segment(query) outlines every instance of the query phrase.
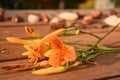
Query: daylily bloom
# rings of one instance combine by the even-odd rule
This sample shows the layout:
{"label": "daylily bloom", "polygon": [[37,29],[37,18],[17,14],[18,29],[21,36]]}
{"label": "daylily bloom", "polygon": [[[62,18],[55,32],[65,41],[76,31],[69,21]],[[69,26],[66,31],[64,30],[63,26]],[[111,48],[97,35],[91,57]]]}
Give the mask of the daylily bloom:
{"label": "daylily bloom", "polygon": [[35,59],[34,63],[37,63],[39,59],[43,59],[44,57],[44,53],[49,49],[48,45],[44,44],[31,44],[26,46],[30,46],[27,48],[29,50],[25,53],[29,53],[28,56],[28,58],[33,59]]}
{"label": "daylily bloom", "polygon": [[49,64],[53,66],[53,67],[57,67],[63,65],[68,62],[71,61],[77,60],[76,59],[76,55],[75,48],[71,46],[69,46],[63,43],[61,39],[58,37],[54,35],[50,37],[49,40],[48,40],[51,46],[52,50],[50,52],[49,60]]}
{"label": "daylily bloom", "polygon": [[[40,46],[44,44],[45,45],[50,37],[52,36],[50,35],[58,35],[62,34],[65,30],[66,29],[60,29],[55,31],[50,34],[49,34],[41,39],[42,40],[39,40],[37,44],[33,45],[32,46],[33,47],[27,47],[30,45],[31,46],[30,44],[28,45],[23,46],[29,51],[23,53],[22,55],[30,55],[27,57],[34,59],[35,57],[35,63],[38,61],[36,60],[42,56],[38,53],[45,53],[43,52],[48,51],[47,50],[45,46],[45,51],[43,45],[42,47]],[[28,30],[29,33],[32,33],[32,30],[31,29],[27,29],[29,27],[26,27],[26,30]],[[37,45],[38,44],[40,45]],[[48,46],[47,45],[47,47],[48,47]],[[44,54],[42,54],[42,55],[43,55]],[[41,52],[41,51],[42,51],[42,52]]]}

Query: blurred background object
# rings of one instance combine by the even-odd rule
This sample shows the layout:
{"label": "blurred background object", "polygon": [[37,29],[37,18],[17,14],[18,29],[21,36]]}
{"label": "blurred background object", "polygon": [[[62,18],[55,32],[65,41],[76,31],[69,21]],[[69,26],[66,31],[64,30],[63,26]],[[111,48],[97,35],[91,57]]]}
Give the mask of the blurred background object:
{"label": "blurred background object", "polygon": [[95,0],[95,8],[98,9],[112,9],[116,6],[114,4],[116,3],[114,2],[118,0]]}
{"label": "blurred background object", "polygon": [[113,8],[120,7],[120,0],[0,0],[0,7],[2,7],[6,9],[109,9]]}

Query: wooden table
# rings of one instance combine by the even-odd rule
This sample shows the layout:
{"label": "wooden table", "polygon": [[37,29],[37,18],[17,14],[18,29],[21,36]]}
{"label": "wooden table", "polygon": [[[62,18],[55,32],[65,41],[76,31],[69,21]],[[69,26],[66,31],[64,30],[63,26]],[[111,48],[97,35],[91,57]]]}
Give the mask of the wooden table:
{"label": "wooden table", "polygon": [[[66,72],[58,74],[47,75],[43,76],[33,75],[31,74],[32,70],[24,71],[17,71],[4,70],[0,69],[0,80],[120,80],[120,53],[116,54],[117,53],[111,53],[113,54],[108,54],[97,57],[96,60],[99,63],[96,65],[84,64],[77,67]],[[25,51],[25,50],[22,45],[18,45],[7,42],[5,38],[11,36],[17,37],[25,39],[30,39],[30,37],[25,34],[24,30],[24,26],[29,24],[24,23],[26,24],[21,25],[7,26],[0,26],[0,67],[11,65],[21,64],[25,64],[29,62],[28,61],[25,57],[21,56],[21,53]],[[119,44],[115,44],[114,47],[119,47],[120,45],[120,37],[119,33],[120,28],[117,28],[117,29],[100,43],[100,45],[104,45],[114,43],[118,42],[117,43]],[[63,39],[68,39],[74,41],[78,41],[90,43],[94,43],[97,39],[88,35],[79,35],[81,36],[77,36],[63,37]],[[45,35],[51,32],[53,32],[52,31],[49,26],[50,25],[45,25],[38,24],[34,25],[28,25],[31,27],[37,32],[42,34]],[[110,30],[110,28],[105,28],[103,29],[85,29],[85,30],[96,34],[100,36],[104,35],[106,31]]]}

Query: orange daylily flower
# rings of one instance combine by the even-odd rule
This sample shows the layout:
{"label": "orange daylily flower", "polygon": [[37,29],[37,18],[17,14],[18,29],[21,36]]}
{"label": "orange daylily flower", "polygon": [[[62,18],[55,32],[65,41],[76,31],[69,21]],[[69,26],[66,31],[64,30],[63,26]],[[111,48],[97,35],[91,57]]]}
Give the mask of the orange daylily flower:
{"label": "orange daylily flower", "polygon": [[32,44],[30,45],[29,46],[29,50],[27,51],[31,54],[28,55],[28,58],[34,58],[35,59],[34,63],[37,63],[38,61],[38,59],[40,59],[44,58],[44,53],[50,48],[45,44],[39,44],[41,45],[37,44]]}
{"label": "orange daylily flower", "polygon": [[55,36],[51,36],[49,39],[49,42],[51,46],[52,50],[50,55],[49,58],[49,64],[53,66],[53,67],[57,67],[63,65],[68,62],[71,61],[77,60],[76,59],[76,55],[75,48],[71,46],[69,46],[63,43],[61,39],[58,37],[54,35]]}

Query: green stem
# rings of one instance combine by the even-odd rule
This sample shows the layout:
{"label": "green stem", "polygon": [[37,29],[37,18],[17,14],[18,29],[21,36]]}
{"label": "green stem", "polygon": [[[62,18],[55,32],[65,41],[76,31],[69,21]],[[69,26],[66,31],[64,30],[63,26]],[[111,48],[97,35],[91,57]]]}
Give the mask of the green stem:
{"label": "green stem", "polygon": [[[66,36],[72,36],[77,34],[69,33],[68,32],[68,31],[75,30],[77,30],[73,27],[69,28],[66,28],[66,33],[63,34]],[[100,37],[92,33],[88,32],[87,32],[80,30],[80,33],[87,34],[88,34],[98,39],[100,39]]]}
{"label": "green stem", "polygon": [[120,53],[120,49],[115,49],[111,50],[106,50],[93,52],[86,57],[85,60],[87,60],[87,61],[95,58],[100,55],[113,53]]}
{"label": "green stem", "polygon": [[94,46],[91,44],[86,44],[78,42],[68,41],[64,40],[63,42],[69,44],[77,45],[86,46]]}
{"label": "green stem", "polygon": [[76,28],[74,27],[69,27],[71,28],[66,28],[66,31],[76,30]]}
{"label": "green stem", "polygon": [[100,37],[92,33],[83,31],[80,30],[81,33],[88,34],[92,36],[98,38],[96,39],[100,39]]}
{"label": "green stem", "polygon": [[77,34],[75,34],[66,32],[62,35],[67,36],[73,36]]}
{"label": "green stem", "polygon": [[118,24],[109,31],[103,36],[94,44],[92,48],[88,49],[90,50],[94,48],[96,46],[105,38],[118,27],[120,23]]}
{"label": "green stem", "polygon": [[114,49],[112,50],[107,50],[103,51],[104,54],[109,53],[120,53],[120,49]]}

